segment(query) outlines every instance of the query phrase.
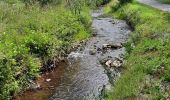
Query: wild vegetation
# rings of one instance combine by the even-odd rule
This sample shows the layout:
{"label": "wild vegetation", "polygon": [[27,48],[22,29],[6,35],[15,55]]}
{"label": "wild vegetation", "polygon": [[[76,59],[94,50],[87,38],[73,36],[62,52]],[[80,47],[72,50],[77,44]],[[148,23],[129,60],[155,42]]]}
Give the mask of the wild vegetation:
{"label": "wild vegetation", "polygon": [[102,0],[92,0],[94,1],[88,0],[0,0],[0,100],[9,100],[12,96],[29,87],[29,82],[35,79],[39,75],[41,70],[50,68],[56,66],[57,61],[67,53],[70,49],[73,43],[79,42],[86,39],[90,36],[91,28],[90,30],[91,23],[90,8],[106,2]]}
{"label": "wild vegetation", "polygon": [[128,43],[126,45],[127,52],[126,57],[127,60],[125,64],[125,69],[122,75],[118,81],[117,81],[113,90],[109,95],[109,100],[119,100],[128,99],[130,100],[136,98],[136,99],[141,97],[145,94],[145,97],[151,98],[155,100],[162,100],[167,99],[170,95],[170,91],[167,84],[170,84],[170,14],[166,12],[163,12],[148,6],[139,3],[135,1],[123,5],[119,8],[117,8],[120,3],[116,0],[112,0],[112,2],[105,8],[105,12],[113,14],[113,18],[114,17],[126,20],[132,27],[134,31],[131,36]]}
{"label": "wild vegetation", "polygon": [[[99,5],[104,4],[110,0],[0,0],[0,100],[10,100],[14,94],[15,95],[29,87],[30,82],[40,75],[42,70],[47,70],[56,66],[59,60],[69,52],[74,43],[78,43],[90,37],[92,19],[90,15],[90,8],[94,8]],[[127,53],[126,56],[126,62],[124,66],[124,71],[120,79],[116,83],[113,90],[109,95],[109,100],[119,100],[138,97],[145,95],[150,98],[159,100],[162,99],[167,99],[170,95],[170,91],[167,87],[166,83],[170,83],[170,18],[170,14],[144,5],[132,0],[113,0],[104,8],[107,13],[113,14],[113,17],[123,19],[127,21],[134,31],[126,46]],[[169,3],[169,0],[158,0],[162,2]]]}

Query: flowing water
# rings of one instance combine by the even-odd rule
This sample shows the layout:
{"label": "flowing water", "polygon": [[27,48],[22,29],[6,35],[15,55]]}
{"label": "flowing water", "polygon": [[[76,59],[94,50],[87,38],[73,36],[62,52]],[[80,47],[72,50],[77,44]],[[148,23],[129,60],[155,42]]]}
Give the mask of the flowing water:
{"label": "flowing water", "polygon": [[[102,49],[103,44],[124,43],[126,42],[128,38],[131,31],[129,27],[126,23],[125,21],[121,20],[113,19],[109,17],[103,16],[102,10],[97,10],[99,11],[94,11],[92,14],[93,18],[93,22],[92,26],[94,30],[93,35],[93,37],[88,41],[87,42],[83,49],[77,49],[77,50],[70,53],[67,58],[67,62],[65,62],[60,70],[62,70],[62,75],[61,73],[56,71],[52,72],[53,77],[51,81],[53,83],[57,82],[57,85],[54,85],[53,93],[50,92],[52,91],[46,90],[38,90],[44,92],[27,93],[27,92],[23,95],[27,96],[25,98],[21,96],[21,97],[16,100],[47,100],[47,98],[51,100],[103,100],[104,98],[104,93],[105,89],[109,89],[111,85],[120,75],[120,70],[116,69],[113,69],[108,72],[108,70],[106,70],[105,66],[100,63],[104,59],[111,59],[116,57],[121,59],[121,56],[125,53],[125,49],[124,47],[117,49],[108,49],[104,52]],[[93,51],[93,54],[89,53]],[[37,98],[42,96],[43,94],[42,98]],[[57,76],[56,78],[54,77]]]}

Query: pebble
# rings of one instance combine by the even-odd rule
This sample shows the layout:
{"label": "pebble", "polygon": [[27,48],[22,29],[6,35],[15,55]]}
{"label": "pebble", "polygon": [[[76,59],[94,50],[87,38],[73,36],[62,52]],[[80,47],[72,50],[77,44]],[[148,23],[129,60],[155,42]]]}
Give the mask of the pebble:
{"label": "pebble", "polygon": [[50,79],[46,79],[46,82],[50,82],[52,80]]}

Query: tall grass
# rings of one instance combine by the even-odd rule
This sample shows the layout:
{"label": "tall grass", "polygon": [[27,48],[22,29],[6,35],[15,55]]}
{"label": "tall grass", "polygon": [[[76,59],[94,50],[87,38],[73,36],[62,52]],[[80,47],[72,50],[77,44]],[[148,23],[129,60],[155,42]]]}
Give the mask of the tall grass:
{"label": "tall grass", "polygon": [[80,14],[73,14],[71,10],[67,9],[64,4],[57,5],[55,6],[51,5],[47,5],[43,7],[38,4],[28,5],[30,6],[25,6],[25,4],[20,1],[12,2],[8,1],[0,1],[0,100],[9,100],[12,95],[16,94],[27,87],[29,84],[29,80],[33,80],[39,75],[41,67],[48,67],[49,60],[54,62],[49,66],[55,67],[55,59],[61,58],[59,56],[64,56],[72,45],[70,44],[77,42],[87,39],[90,35],[91,17],[89,8],[86,6],[82,6],[83,8]]}

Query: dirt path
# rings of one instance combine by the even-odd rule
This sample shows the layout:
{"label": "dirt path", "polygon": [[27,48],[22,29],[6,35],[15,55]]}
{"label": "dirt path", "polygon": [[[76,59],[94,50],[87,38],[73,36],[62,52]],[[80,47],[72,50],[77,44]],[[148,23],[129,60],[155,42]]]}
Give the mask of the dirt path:
{"label": "dirt path", "polygon": [[139,2],[153,7],[163,11],[167,11],[170,12],[170,5],[168,4],[163,4],[155,0],[136,0]]}

